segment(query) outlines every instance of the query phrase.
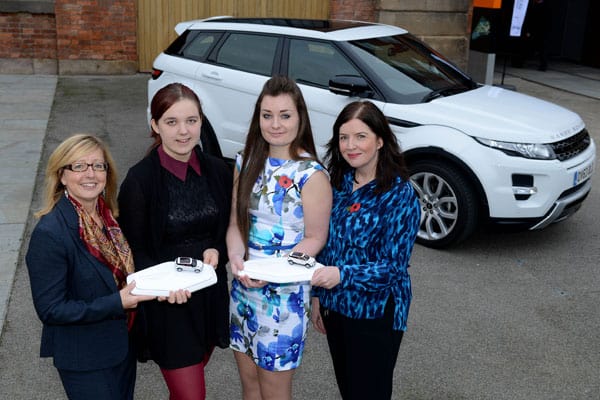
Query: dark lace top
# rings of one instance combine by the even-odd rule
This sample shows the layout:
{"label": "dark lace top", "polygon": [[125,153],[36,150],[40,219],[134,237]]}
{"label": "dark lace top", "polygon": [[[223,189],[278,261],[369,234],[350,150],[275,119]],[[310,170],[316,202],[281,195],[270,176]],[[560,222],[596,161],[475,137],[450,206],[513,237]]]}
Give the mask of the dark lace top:
{"label": "dark lace top", "polygon": [[218,224],[218,206],[211,194],[205,177],[197,175],[190,167],[188,169],[185,183],[166,170],[163,170],[169,200],[164,243],[166,252],[170,253],[172,259],[181,256],[193,257],[201,260],[203,251],[207,248],[212,247]]}

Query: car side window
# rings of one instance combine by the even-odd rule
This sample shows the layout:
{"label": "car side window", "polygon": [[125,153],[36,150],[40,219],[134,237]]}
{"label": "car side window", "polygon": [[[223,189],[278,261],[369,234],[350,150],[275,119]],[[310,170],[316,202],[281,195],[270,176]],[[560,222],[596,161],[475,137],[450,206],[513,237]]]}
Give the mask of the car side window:
{"label": "car side window", "polygon": [[348,75],[361,76],[360,72],[351,64],[337,48],[330,43],[318,41],[295,39],[291,39],[289,50],[288,75],[294,79],[299,83],[308,84],[324,87],[328,87],[330,79],[336,75]]}
{"label": "car side window", "polygon": [[182,53],[185,58],[203,60],[212,46],[218,39],[221,34],[212,32],[201,32],[187,45],[183,49]]}
{"label": "car side window", "polygon": [[216,62],[221,65],[252,73],[271,76],[273,66],[273,62],[277,48],[278,38],[274,36],[252,34],[236,33],[232,33],[227,38],[219,50],[216,58]]}
{"label": "car side window", "polygon": [[164,51],[165,54],[201,61],[207,56],[210,50],[223,34],[222,32],[210,32],[194,30],[186,30],[172,42],[170,46]]}

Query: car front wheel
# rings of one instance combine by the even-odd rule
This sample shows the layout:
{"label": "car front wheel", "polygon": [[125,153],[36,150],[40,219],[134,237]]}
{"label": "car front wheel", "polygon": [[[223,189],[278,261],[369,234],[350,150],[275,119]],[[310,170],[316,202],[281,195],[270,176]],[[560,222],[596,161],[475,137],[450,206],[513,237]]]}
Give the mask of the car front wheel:
{"label": "car front wheel", "polygon": [[474,191],[469,181],[455,167],[432,160],[424,160],[411,163],[410,168],[410,176],[411,182],[419,197],[421,209],[421,217],[419,230],[416,242],[425,246],[435,248],[441,248],[461,242],[473,232],[477,225],[479,205]]}

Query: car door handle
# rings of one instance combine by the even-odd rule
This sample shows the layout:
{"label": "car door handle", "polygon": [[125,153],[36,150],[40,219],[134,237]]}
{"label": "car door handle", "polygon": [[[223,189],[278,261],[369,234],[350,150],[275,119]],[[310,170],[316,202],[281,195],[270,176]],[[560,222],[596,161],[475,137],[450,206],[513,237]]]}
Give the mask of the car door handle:
{"label": "car door handle", "polygon": [[222,79],[217,71],[212,71],[208,73],[202,73],[201,75],[206,78],[213,80],[218,80],[218,81],[222,80]]}

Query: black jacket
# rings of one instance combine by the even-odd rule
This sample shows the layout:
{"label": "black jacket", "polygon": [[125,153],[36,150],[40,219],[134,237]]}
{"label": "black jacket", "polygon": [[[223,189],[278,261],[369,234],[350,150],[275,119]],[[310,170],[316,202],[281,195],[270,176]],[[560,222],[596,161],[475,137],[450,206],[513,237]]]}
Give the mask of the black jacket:
{"label": "black jacket", "polygon": [[[226,348],[229,344],[229,299],[226,264],[228,260],[225,240],[231,205],[232,181],[232,170],[224,161],[202,152],[198,145],[194,150],[198,156],[202,176],[206,178],[209,190],[219,208],[216,233],[209,246],[219,250],[219,264],[216,270],[218,282],[214,285],[193,293],[187,303],[180,305],[154,301],[139,305],[135,328],[138,358],[141,362],[151,358],[162,368],[168,369],[186,367],[202,361],[205,354],[215,346]],[[136,270],[141,270],[170,260],[162,239],[165,235],[169,205],[169,192],[164,181],[167,175],[161,165],[157,150],[155,148],[150,154],[131,168],[121,186],[118,199],[120,210],[119,223],[132,249]],[[200,250],[196,257],[202,254]]]}

